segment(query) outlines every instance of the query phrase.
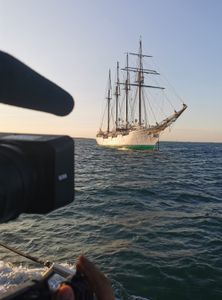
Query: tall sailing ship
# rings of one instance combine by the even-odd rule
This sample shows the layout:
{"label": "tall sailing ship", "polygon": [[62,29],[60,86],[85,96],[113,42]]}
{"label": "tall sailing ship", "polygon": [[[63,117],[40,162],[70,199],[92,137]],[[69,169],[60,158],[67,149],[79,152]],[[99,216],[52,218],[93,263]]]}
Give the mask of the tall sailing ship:
{"label": "tall sailing ship", "polygon": [[[149,82],[147,85],[145,82],[145,76],[152,77],[161,74],[154,69],[144,68],[144,59],[152,56],[142,54],[142,41],[140,38],[139,45],[139,49],[138,53],[126,53],[126,66],[121,70],[125,72],[125,77],[122,83],[120,80],[119,63],[117,62],[116,82],[114,96],[114,101],[112,101],[112,96],[111,73],[109,69],[108,89],[107,93],[105,129],[103,129],[104,122],[102,122],[100,129],[96,136],[97,145],[122,148],[140,150],[154,150],[159,140],[160,135],[166,128],[170,127],[185,110],[188,106],[182,101],[182,108],[178,112],[170,102],[170,99],[166,98],[169,103],[171,104],[173,112],[159,121],[156,118],[150,101],[151,93],[148,98],[145,89],[159,91],[166,97],[167,97],[164,92],[165,88]],[[137,65],[134,67],[129,66],[129,56],[137,57]],[[134,72],[134,81],[131,83],[130,74]],[[125,92],[121,99],[121,90]],[[148,115],[153,115],[153,119]]]}

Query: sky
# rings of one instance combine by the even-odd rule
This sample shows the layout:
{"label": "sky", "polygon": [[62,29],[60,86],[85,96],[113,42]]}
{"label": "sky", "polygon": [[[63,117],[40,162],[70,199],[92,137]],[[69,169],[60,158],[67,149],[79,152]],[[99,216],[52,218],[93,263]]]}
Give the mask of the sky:
{"label": "sky", "polygon": [[175,141],[222,142],[222,29],[222,1],[216,0],[98,0],[0,0],[0,49],[11,54],[70,93],[75,98],[75,107],[72,113],[65,117],[60,117],[40,112],[0,104],[1,117],[0,122],[1,132],[7,132],[67,134],[74,137],[83,137],[94,138],[100,126],[101,110],[104,100],[105,90],[109,68],[114,69],[117,60],[125,62],[124,53],[137,51],[140,36],[142,36],[144,52],[153,55],[158,66],[188,107],[184,113],[177,121],[171,130],[167,130],[161,139]]}

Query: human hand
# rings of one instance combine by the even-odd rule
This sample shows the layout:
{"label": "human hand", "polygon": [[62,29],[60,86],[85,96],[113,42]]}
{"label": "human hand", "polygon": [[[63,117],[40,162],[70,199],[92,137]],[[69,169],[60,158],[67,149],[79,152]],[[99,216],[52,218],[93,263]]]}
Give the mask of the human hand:
{"label": "human hand", "polygon": [[[82,273],[85,277],[91,289],[95,294],[98,300],[115,300],[114,295],[111,284],[107,278],[93,263],[88,260],[85,256],[82,255],[77,258],[76,269]],[[66,284],[62,284],[58,289],[56,292],[55,297],[53,297],[53,300],[75,300],[75,295],[73,290],[70,286]]]}

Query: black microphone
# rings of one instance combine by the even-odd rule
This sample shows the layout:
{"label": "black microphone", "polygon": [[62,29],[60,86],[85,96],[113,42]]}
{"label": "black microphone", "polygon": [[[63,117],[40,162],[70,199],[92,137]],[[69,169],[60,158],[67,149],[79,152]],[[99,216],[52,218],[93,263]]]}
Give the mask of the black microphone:
{"label": "black microphone", "polygon": [[72,96],[54,83],[39,74],[23,63],[7,53],[0,51],[0,102],[10,105],[51,113],[60,116],[64,116],[70,113],[74,106],[74,100]]}

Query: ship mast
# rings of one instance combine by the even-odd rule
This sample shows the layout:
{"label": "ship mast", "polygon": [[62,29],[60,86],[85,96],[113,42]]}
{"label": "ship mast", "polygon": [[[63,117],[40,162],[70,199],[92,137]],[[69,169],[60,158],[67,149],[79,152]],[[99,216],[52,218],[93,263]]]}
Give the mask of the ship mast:
{"label": "ship mast", "polygon": [[[126,124],[128,124],[128,92],[131,86],[137,86],[138,88],[138,112],[139,118],[138,122],[140,127],[142,124],[142,90],[145,86],[147,88],[164,89],[164,87],[155,86],[151,85],[145,85],[144,82],[144,74],[159,75],[157,71],[149,69],[144,69],[143,66],[143,58],[146,57],[153,57],[151,56],[142,54],[142,40],[140,37],[139,46],[139,53],[127,53],[127,66],[121,70],[128,72],[127,73],[127,78],[125,83],[119,83],[125,85],[126,93]],[[128,64],[128,54],[138,56],[139,60],[138,65],[137,67],[130,67]],[[129,80],[129,72],[133,72],[137,73],[137,78],[135,82],[136,83],[130,83]]]}
{"label": "ship mast", "polygon": [[115,93],[116,99],[116,123],[115,121],[116,125],[116,129],[118,129],[119,125],[118,118],[119,118],[118,113],[119,100],[120,90],[119,73],[119,62],[117,62],[117,76],[116,89]]}
{"label": "ship mast", "polygon": [[127,53],[126,57],[126,61],[127,77],[125,82],[126,98],[126,130],[128,127],[128,123],[129,125],[128,118],[128,113],[129,99],[128,101],[129,95],[129,64],[128,53]]}
{"label": "ship mast", "polygon": [[109,74],[108,87],[108,91],[107,102],[108,106],[107,113],[108,111],[107,122],[107,133],[111,132],[110,131],[110,102],[112,98],[111,95],[111,70],[109,70]]}
{"label": "ship mast", "polygon": [[143,70],[142,55],[142,42],[140,38],[139,45],[139,55],[138,53],[139,59],[139,63],[138,76],[138,80],[139,96],[139,123],[140,127],[142,123],[141,119],[142,111],[141,113],[142,96],[142,85],[144,82]]}

